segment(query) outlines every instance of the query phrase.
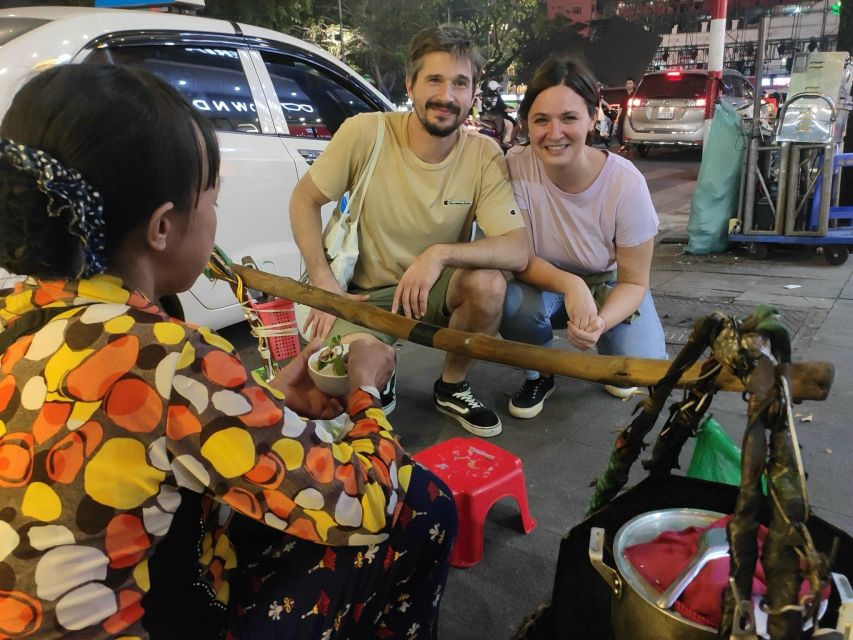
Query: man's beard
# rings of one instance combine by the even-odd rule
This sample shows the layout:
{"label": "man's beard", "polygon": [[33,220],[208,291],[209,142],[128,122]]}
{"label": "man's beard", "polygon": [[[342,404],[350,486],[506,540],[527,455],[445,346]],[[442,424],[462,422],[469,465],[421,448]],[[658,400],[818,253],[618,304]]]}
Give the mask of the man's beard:
{"label": "man's beard", "polygon": [[[415,112],[424,129],[431,135],[438,137],[447,137],[457,130],[464,120],[461,116],[461,109],[458,105],[451,103],[446,103],[436,100],[430,100],[425,103],[423,114],[416,107]],[[445,125],[440,125],[429,121],[427,117],[427,113],[430,108],[440,108],[452,111],[456,114],[456,118],[449,124]]]}

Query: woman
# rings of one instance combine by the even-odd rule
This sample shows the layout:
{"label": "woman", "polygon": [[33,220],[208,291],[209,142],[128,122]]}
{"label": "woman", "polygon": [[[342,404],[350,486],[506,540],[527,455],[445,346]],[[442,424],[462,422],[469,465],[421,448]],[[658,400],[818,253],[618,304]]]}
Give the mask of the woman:
{"label": "woman", "polygon": [[[246,372],[232,346],[214,333],[170,318],[155,304],[162,296],[187,290],[203,270],[214,243],[220,153],[212,126],[168,85],[142,70],[102,65],[68,65],[37,74],[18,92],[0,127],[0,267],[29,276],[13,290],[0,292],[0,571],[0,635],[38,637],[220,638],[225,635],[229,600],[241,602],[235,637],[360,638],[384,627],[387,637],[402,637],[416,624],[432,638],[457,517],[449,491],[435,476],[416,466],[398,445],[379,406],[378,392],[393,371],[393,351],[354,342],[349,357],[350,394],[345,406],[355,426],[337,442],[314,418],[328,418],[342,411],[340,400],[323,395],[310,381],[305,363],[315,344],[281,371],[270,386],[258,386]],[[236,511],[274,530],[272,561],[243,594],[229,592],[229,574],[246,564],[229,541],[229,521]],[[410,608],[391,607],[405,597]]]}
{"label": "woman", "polygon": [[[594,126],[599,97],[592,73],[579,61],[550,60],[540,66],[530,83],[519,110],[529,134],[529,144],[511,149],[506,158],[517,201],[526,220],[532,252],[528,267],[508,286],[500,332],[504,338],[551,347],[554,327],[567,327],[569,340],[577,349],[586,350],[596,346],[600,354],[666,359],[667,355],[662,327],[649,291],[649,273],[658,221],[644,178],[630,162],[615,155],[586,145],[587,136]],[[509,414],[521,418],[532,418],[540,412],[546,399],[554,392],[554,379],[531,369],[509,403]],[[607,387],[615,395],[626,396],[634,390]]]}

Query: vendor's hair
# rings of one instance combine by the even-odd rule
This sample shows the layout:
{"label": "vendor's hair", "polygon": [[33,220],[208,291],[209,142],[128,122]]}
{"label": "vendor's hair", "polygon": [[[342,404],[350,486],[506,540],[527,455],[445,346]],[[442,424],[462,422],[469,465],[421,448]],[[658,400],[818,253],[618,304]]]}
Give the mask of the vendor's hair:
{"label": "vendor's hair", "polygon": [[600,92],[596,87],[597,78],[581,60],[571,58],[550,58],[537,69],[528,85],[525,95],[519,107],[519,115],[522,120],[526,120],[533,103],[542,92],[552,87],[563,85],[571,89],[581,97],[585,103],[590,116],[594,116],[600,100]]}
{"label": "vendor's hair", "polygon": [[[62,65],[36,75],[19,90],[0,126],[0,136],[33,150],[42,151],[72,171],[76,171],[102,197],[107,264],[130,232],[146,222],[155,209],[166,202],[173,202],[178,211],[191,212],[201,190],[214,187],[219,173],[219,148],[212,125],[185,101],[175,89],[147,71],[117,65]],[[50,201],[31,175],[15,167],[9,158],[0,156],[0,266],[11,272],[45,278],[75,278],[85,258],[79,241],[70,231],[66,212],[57,217],[48,215]]]}
{"label": "vendor's hair", "polygon": [[449,52],[454,58],[470,60],[472,70],[472,92],[478,84],[482,73],[484,62],[482,55],[467,32],[460,26],[449,24],[445,24],[424,29],[417,33],[411,40],[407,54],[406,65],[406,76],[411,82],[415,81],[423,63],[423,59],[427,54],[435,52]]}

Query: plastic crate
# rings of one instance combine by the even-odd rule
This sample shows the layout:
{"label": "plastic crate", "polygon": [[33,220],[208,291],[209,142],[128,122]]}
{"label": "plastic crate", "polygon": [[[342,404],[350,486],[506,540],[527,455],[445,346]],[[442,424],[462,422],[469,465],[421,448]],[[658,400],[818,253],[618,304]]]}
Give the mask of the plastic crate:
{"label": "plastic crate", "polygon": [[256,314],[264,327],[282,332],[282,335],[265,336],[273,359],[278,360],[285,360],[295,356],[300,352],[300,347],[295,315],[294,303],[290,300],[277,298],[263,303],[248,302],[249,306]]}

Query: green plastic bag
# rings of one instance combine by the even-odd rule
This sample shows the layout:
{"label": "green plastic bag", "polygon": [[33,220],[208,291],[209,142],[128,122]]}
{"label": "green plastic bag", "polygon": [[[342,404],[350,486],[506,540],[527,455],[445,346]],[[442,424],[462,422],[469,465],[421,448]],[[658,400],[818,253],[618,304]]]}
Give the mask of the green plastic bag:
{"label": "green plastic bag", "polygon": [[741,478],[741,449],[735,445],[722,426],[711,416],[707,416],[700,425],[691,461],[687,473],[688,477],[739,486]]}
{"label": "green plastic bag", "polygon": [[684,253],[699,255],[724,251],[728,245],[728,221],[737,215],[742,156],[747,142],[741,128],[741,119],[735,109],[723,101],[716,106],[707,139],[704,145],[699,173],[692,198],[687,228],[689,240]]}

